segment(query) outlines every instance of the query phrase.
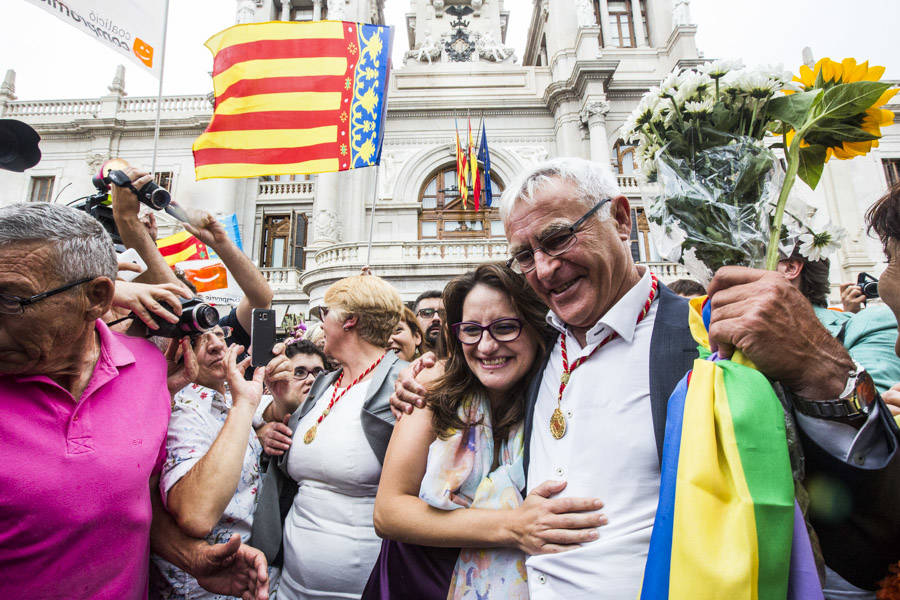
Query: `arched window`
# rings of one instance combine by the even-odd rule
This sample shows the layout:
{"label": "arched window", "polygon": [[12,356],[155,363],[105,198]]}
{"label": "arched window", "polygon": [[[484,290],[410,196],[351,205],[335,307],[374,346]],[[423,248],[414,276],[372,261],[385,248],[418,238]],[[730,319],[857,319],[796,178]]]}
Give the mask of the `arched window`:
{"label": "arched window", "polygon": [[475,239],[505,236],[497,207],[503,188],[502,182],[492,173],[491,186],[494,206],[485,207],[486,195],[486,187],[482,187],[480,210],[476,212],[473,205],[472,192],[470,187],[467,208],[463,208],[457,184],[457,175],[454,163],[440,169],[431,175],[422,187],[419,198],[421,209],[419,220],[419,239]]}
{"label": "arched window", "polygon": [[633,175],[636,169],[635,154],[635,147],[626,145],[624,141],[619,139],[614,146],[614,150],[616,157],[616,162],[618,174],[623,175]]}

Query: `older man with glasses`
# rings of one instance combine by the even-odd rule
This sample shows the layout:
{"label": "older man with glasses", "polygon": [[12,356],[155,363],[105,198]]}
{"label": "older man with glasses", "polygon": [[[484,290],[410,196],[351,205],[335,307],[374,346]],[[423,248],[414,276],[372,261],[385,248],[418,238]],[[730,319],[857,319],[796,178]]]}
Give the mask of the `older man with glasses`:
{"label": "older man with glasses", "polygon": [[0,476],[0,598],[146,598],[150,548],[200,576],[205,586],[225,594],[249,593],[251,588],[264,598],[265,560],[235,539],[217,547],[183,534],[162,507],[159,497],[158,478],[165,455],[165,440],[170,408],[165,359],[150,342],[113,333],[100,319],[115,301],[117,264],[111,239],[98,222],[75,209],[44,203],[27,203],[0,207],[0,454],[3,458]]}
{"label": "older man with glasses", "polygon": [[[668,397],[698,354],[688,326],[688,303],[663,286],[647,268],[634,264],[628,244],[632,225],[629,202],[620,192],[608,166],[568,157],[536,165],[506,189],[500,210],[510,247],[510,267],[520,272],[550,309],[547,318],[558,337],[529,393],[526,409],[524,458],[529,491],[550,478],[568,482],[560,496],[601,496],[609,521],[596,540],[568,552],[531,556],[526,563],[531,598],[614,599],[638,596],[657,508]],[[780,274],[733,267],[722,270],[711,285],[712,321],[710,336],[724,354],[737,346],[769,377],[780,381],[791,393],[794,407],[834,406],[852,393],[861,380],[845,350],[822,328],[805,299]],[[829,533],[840,530],[854,550],[849,553],[839,539],[830,535],[822,550],[833,568],[855,584],[871,589],[887,567],[881,552],[878,565],[868,561],[869,550],[895,544],[899,516],[889,499],[897,496],[893,475],[898,435],[881,400],[850,419],[798,416],[806,454],[807,480],[840,481],[875,493],[867,500],[855,499],[850,513],[827,525]],[[424,390],[405,377],[392,401],[396,409],[408,411]],[[828,514],[814,497],[811,512],[813,522]],[[558,544],[575,543],[577,532],[561,531]],[[800,408],[803,413],[828,413]]]}

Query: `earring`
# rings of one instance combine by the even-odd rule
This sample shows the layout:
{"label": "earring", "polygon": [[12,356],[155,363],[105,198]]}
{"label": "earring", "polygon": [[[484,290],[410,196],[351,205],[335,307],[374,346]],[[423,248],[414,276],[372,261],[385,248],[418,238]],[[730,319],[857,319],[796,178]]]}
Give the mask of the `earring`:
{"label": "earring", "polygon": [[352,326],[346,325],[344,325],[343,328],[344,331],[350,331],[351,327]]}

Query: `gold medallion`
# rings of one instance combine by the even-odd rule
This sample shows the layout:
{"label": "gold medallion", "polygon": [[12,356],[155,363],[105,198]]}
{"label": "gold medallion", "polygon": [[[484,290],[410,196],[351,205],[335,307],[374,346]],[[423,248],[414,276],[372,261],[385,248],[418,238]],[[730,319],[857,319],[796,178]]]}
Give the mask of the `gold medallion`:
{"label": "gold medallion", "polygon": [[309,428],[304,436],[304,444],[310,444],[314,440],[317,432],[317,425],[313,425],[310,429]]}
{"label": "gold medallion", "polygon": [[556,408],[553,413],[550,420],[550,431],[555,439],[560,439],[566,434],[566,421],[560,408]]}
{"label": "gold medallion", "polygon": [[569,381],[570,377],[570,372],[564,372],[561,376],[561,382],[563,385],[567,385]]}

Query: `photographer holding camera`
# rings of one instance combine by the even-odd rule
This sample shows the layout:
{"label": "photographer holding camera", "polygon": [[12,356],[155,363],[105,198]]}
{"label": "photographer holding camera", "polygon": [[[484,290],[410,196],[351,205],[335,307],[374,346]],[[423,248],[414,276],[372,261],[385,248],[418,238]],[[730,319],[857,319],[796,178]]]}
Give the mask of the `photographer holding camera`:
{"label": "photographer holding camera", "polygon": [[[244,294],[238,305],[219,321],[220,326],[230,328],[232,333],[226,340],[228,344],[236,343],[249,348],[252,308],[269,308],[272,300],[272,292],[265,278],[249,258],[231,241],[222,225],[210,213],[198,212],[191,216],[191,223],[183,223],[186,230],[215,251]],[[129,165],[121,170],[131,179],[131,186],[110,185],[113,216],[124,246],[136,249],[148,268],[135,281],[150,283],[171,283],[179,286],[183,285],[161,255],[145,224],[139,219],[140,203],[133,190],[142,190],[152,179],[150,174]]]}
{"label": "photographer holding camera", "polygon": [[[244,347],[237,344],[227,345],[225,340],[230,332],[216,324],[212,329],[173,341],[167,356],[170,364],[170,390],[177,380],[192,381],[174,395],[166,442],[167,456],[160,479],[168,510],[185,533],[216,543],[238,533],[244,542],[249,538],[259,482],[259,460],[262,447],[253,430],[253,421],[261,421],[261,414],[272,398],[262,396],[263,373],[276,382],[291,376],[289,366],[275,361],[265,368],[257,368],[251,381],[241,377],[251,359],[237,360]],[[205,594],[195,579],[163,558],[154,555],[153,560],[164,580],[152,582],[165,597],[213,598],[213,594]],[[179,362],[174,350],[179,344],[184,356]]]}

